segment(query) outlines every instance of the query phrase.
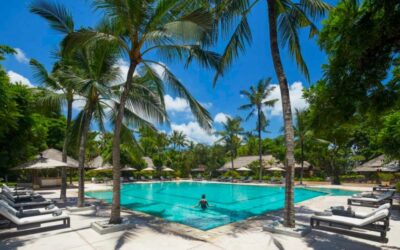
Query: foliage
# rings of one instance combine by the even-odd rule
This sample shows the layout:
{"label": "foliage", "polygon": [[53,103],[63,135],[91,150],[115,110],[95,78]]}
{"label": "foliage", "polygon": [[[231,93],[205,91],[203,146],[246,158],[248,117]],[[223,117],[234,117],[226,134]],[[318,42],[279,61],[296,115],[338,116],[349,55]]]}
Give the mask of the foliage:
{"label": "foliage", "polygon": [[111,179],[112,177],[112,171],[110,170],[90,170],[86,172],[85,176],[87,179],[91,179],[92,177],[97,178],[107,178]]}
{"label": "foliage", "polygon": [[241,175],[237,172],[233,170],[230,170],[226,172],[222,175],[225,177],[232,177],[233,179],[237,179],[241,177]]}
{"label": "foliage", "polygon": [[379,141],[383,150],[387,155],[396,159],[400,159],[400,112],[396,111],[384,117],[383,126],[383,127],[379,134]]}
{"label": "foliage", "polygon": [[394,175],[391,173],[387,173],[379,172],[378,175],[378,179],[381,181],[389,182],[394,179]]}
{"label": "foliage", "polygon": [[400,182],[398,182],[397,181],[396,186],[397,193],[400,193]]}

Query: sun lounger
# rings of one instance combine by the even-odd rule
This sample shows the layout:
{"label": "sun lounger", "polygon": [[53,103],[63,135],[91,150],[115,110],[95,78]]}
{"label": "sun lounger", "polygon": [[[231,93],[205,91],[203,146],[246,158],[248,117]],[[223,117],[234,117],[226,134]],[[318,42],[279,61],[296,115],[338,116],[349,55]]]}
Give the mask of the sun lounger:
{"label": "sun lounger", "polygon": [[350,211],[346,210],[344,206],[336,207],[331,207],[331,211],[333,215],[337,215],[344,216],[360,218],[366,218],[371,216],[380,211],[391,208],[391,205],[388,203],[386,203],[382,205],[375,209],[371,209],[370,211],[366,211],[362,212],[363,211],[352,210]]}
{"label": "sun lounger", "polygon": [[40,197],[40,194],[33,192],[33,190],[15,190],[11,189],[6,185],[3,184],[2,191],[2,193],[6,193],[11,196],[13,196],[17,198],[19,197],[22,198],[39,197]]}
{"label": "sun lounger", "polygon": [[48,200],[43,199],[37,200],[20,202],[15,200],[16,199],[10,199],[2,194],[0,194],[0,199],[5,201],[6,202],[11,206],[15,208],[19,208],[21,207],[25,208],[44,207],[53,204],[53,202]]}
{"label": "sun lounger", "polygon": [[135,178],[133,177],[128,177],[129,182],[134,182],[135,180]]}
{"label": "sun lounger", "polygon": [[20,218],[40,215],[57,213],[62,210],[56,206],[52,205],[42,208],[34,209],[22,209],[18,210],[11,206],[6,202],[2,200],[0,200],[0,207],[4,207],[5,208],[13,214]]}
{"label": "sun lounger", "polygon": [[[368,217],[364,218],[354,218],[343,216],[334,215],[328,216],[323,216],[315,215],[311,216],[310,222],[311,228],[334,232],[344,234],[369,240],[377,241],[386,243],[388,240],[386,237],[386,232],[390,230],[389,225],[389,218],[390,214],[388,208],[383,210],[379,211]],[[351,229],[356,228],[362,229],[368,231],[379,232],[380,236],[369,234]]]}
{"label": "sun lounger", "polygon": [[381,186],[375,186],[373,187],[373,191],[390,191],[394,192],[396,191],[396,187],[394,185],[392,186],[383,186],[379,185]]}
{"label": "sun lounger", "polygon": [[33,190],[31,189],[27,189],[23,187],[18,187],[14,188],[7,186],[9,185],[3,184],[2,185],[2,190],[5,190],[10,192],[11,193],[16,194],[20,194],[33,193]]}
{"label": "sun lounger", "polygon": [[17,226],[18,229],[23,229],[26,227],[39,227],[42,225],[41,224],[58,221],[62,221],[65,226],[69,227],[70,225],[70,219],[68,215],[57,213],[49,214],[20,218],[16,216],[13,212],[8,210],[5,208],[0,206],[0,215],[1,215],[8,220],[13,224]]}
{"label": "sun lounger", "polygon": [[393,203],[393,201],[392,197],[394,193],[391,191],[387,191],[387,192],[376,194],[376,195],[372,193],[370,195],[360,194],[361,195],[356,195],[348,199],[348,205],[372,206],[379,206],[386,203],[390,203],[391,206]]}
{"label": "sun lounger", "polygon": [[244,182],[248,183],[253,181],[253,178],[252,177],[248,177]]}

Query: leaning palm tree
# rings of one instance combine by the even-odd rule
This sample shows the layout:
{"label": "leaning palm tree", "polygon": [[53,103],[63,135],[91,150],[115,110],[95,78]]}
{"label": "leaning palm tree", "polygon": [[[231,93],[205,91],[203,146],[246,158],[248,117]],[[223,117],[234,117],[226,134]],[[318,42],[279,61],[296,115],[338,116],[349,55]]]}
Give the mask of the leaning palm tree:
{"label": "leaning palm tree", "polygon": [[[117,100],[120,94],[120,90],[121,84],[116,83],[120,77],[120,72],[119,68],[115,66],[118,59],[117,49],[109,44],[100,41],[100,42],[80,48],[73,52],[72,56],[73,62],[73,67],[69,70],[63,71],[64,81],[76,83],[79,95],[83,97],[85,101],[85,105],[77,116],[76,126],[73,134],[79,136],[78,142],[79,146],[79,178],[78,207],[84,206],[84,170],[86,151],[86,143],[91,121],[96,121],[101,131],[105,131],[105,127],[104,122],[108,120],[114,123],[115,119],[114,112],[119,105]],[[158,122],[164,122],[166,119],[166,112],[161,105],[160,99],[156,94],[151,92],[154,84],[150,85],[148,80],[136,76],[133,80],[133,88],[129,94],[127,100],[131,105],[124,110],[124,119],[122,129],[125,145],[129,146],[133,140],[129,126],[151,126],[143,118],[150,118]],[[126,139],[131,137],[131,141]]]}
{"label": "leaning palm tree", "polygon": [[231,168],[233,171],[234,167],[234,159],[236,158],[237,154],[237,150],[240,145],[241,141],[240,136],[244,134],[244,130],[241,126],[241,121],[242,121],[240,117],[232,118],[228,117],[226,122],[223,125],[223,129],[222,131],[218,131],[217,130],[216,135],[222,137],[216,142],[224,142],[226,146],[230,153],[231,163]]}
{"label": "leaning palm tree", "polygon": [[[146,0],[93,0],[94,8],[101,10],[104,15],[103,28],[99,30],[91,29],[82,29],[67,36],[63,44],[68,48],[72,48],[101,40],[116,44],[121,52],[129,59],[129,67],[123,87],[115,120],[112,157],[114,170],[113,175],[113,196],[111,216],[109,222],[113,224],[121,222],[120,213],[120,142],[124,108],[127,103],[128,96],[132,88],[134,73],[139,69],[147,69],[150,77],[159,83],[157,90],[160,94],[164,93],[164,83],[179,96],[186,99],[199,124],[204,128],[210,129],[212,120],[208,112],[194,98],[174,75],[165,64],[159,61],[164,59],[168,62],[174,59],[185,62],[186,67],[192,60],[197,60],[200,65],[215,68],[219,66],[219,54],[203,50],[203,42],[213,28],[213,18],[208,12],[201,8],[193,9],[184,0],[170,0],[166,1]],[[162,76],[156,71],[155,66],[163,71]],[[155,61],[150,58],[153,54],[159,55]]]}
{"label": "leaning palm tree", "polygon": [[271,78],[267,78],[259,81],[257,87],[251,86],[249,91],[243,89],[240,93],[248,99],[249,103],[243,105],[238,108],[244,110],[250,110],[250,112],[246,118],[247,121],[255,114],[257,114],[257,122],[256,129],[258,133],[258,142],[259,164],[259,180],[262,181],[262,171],[263,167],[262,160],[262,133],[267,128],[268,122],[263,109],[266,107],[273,107],[278,100],[276,99],[271,100],[267,100],[271,93],[275,87],[274,86],[270,86]]}
{"label": "leaning palm tree", "polygon": [[[294,208],[294,135],[291,106],[290,102],[289,89],[281,58],[279,44],[282,47],[288,47],[290,53],[295,59],[302,73],[309,79],[309,73],[301,52],[300,44],[300,40],[298,32],[300,28],[310,28],[310,37],[315,36],[318,32],[316,25],[313,22],[319,18],[323,17],[331,7],[322,0],[302,0],[298,1],[288,0],[266,0],[268,18],[270,49],[275,72],[278,80],[281,93],[283,115],[286,152],[285,160],[286,166],[286,183],[285,196],[284,225],[287,227],[295,227]],[[248,20],[248,16],[252,9],[256,7],[261,1],[257,0],[243,0],[239,1],[207,1],[206,5],[213,10],[224,35],[226,36],[229,31],[233,29],[233,33],[228,40],[228,43],[222,55],[221,64],[214,79],[214,84],[219,76],[233,63],[235,58],[244,50],[246,45],[252,41],[252,36]]]}
{"label": "leaning palm tree", "polygon": [[[55,65],[54,69],[52,74],[49,74],[43,66],[38,62],[34,60],[31,60],[31,64],[34,70],[34,75],[39,82],[43,83],[48,90],[45,95],[46,103],[55,104],[56,106],[60,106],[60,101],[66,103],[67,117],[67,121],[63,145],[62,152],[62,161],[67,163],[67,154],[70,135],[72,116],[72,107],[74,100],[74,89],[72,84],[67,84],[59,80],[56,73],[64,65],[66,60],[62,58],[59,63]],[[74,31],[74,22],[71,13],[62,5],[40,0],[38,0],[31,3],[30,7],[30,11],[42,17],[47,20],[52,28],[62,34],[66,35]],[[65,201],[67,197],[66,195],[67,185],[66,167],[61,167],[61,178],[62,178],[60,194],[60,199]]]}

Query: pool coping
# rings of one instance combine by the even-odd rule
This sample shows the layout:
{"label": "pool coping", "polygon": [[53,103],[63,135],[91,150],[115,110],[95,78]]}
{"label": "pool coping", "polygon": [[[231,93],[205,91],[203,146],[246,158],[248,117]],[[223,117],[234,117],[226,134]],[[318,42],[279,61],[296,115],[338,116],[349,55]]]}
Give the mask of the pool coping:
{"label": "pool coping", "polygon": [[[217,235],[221,233],[225,233],[229,231],[232,227],[239,228],[246,228],[248,223],[257,220],[268,217],[277,217],[270,213],[275,213],[280,211],[284,209],[284,208],[269,211],[259,215],[252,216],[242,220],[226,224],[213,228],[206,230],[201,229],[177,222],[174,222],[166,219],[142,212],[136,210],[132,210],[125,207],[121,205],[121,210],[124,212],[135,216],[151,218],[153,220],[157,222],[161,222],[163,226],[173,226],[167,229],[170,232],[174,232],[187,235],[203,241],[212,238]],[[206,181],[177,180],[176,180],[174,181],[150,181],[142,182],[122,183],[122,185],[138,183],[143,184],[155,183],[172,182],[196,182],[205,183],[226,184],[230,184],[250,186],[260,186],[279,187],[283,186],[278,184],[256,183],[232,183],[228,182]],[[295,203],[295,205],[300,205],[304,202],[306,202],[323,197],[329,196],[331,194],[328,192],[313,190],[309,191],[324,193],[325,195],[315,197],[299,202]],[[109,191],[113,188],[108,186],[107,188],[89,191],[87,192],[100,192]],[[87,197],[101,202],[108,207],[111,207],[111,204],[106,202],[103,200],[88,196]],[[313,188],[325,188],[318,186],[302,186],[298,188],[303,188],[307,189],[307,187]],[[328,188],[334,189],[335,188],[329,187],[325,187]],[[197,235],[194,237],[193,232]],[[356,191],[354,190],[348,190],[351,191]]]}

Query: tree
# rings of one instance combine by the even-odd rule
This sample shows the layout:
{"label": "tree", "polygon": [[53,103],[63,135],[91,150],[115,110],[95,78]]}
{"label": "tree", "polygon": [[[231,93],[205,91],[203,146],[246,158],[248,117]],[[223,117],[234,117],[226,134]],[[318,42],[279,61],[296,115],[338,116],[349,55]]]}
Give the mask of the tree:
{"label": "tree", "polygon": [[246,118],[248,121],[256,112],[257,118],[256,129],[258,133],[258,143],[259,165],[260,170],[259,173],[259,180],[262,181],[262,171],[263,167],[262,158],[262,131],[266,131],[265,130],[268,124],[268,122],[263,109],[266,107],[273,107],[278,100],[276,99],[270,100],[266,100],[274,89],[274,87],[270,87],[271,78],[267,78],[259,81],[257,87],[251,86],[249,91],[243,89],[240,93],[248,99],[249,103],[243,105],[238,109],[245,110],[250,110],[250,112]]}
{"label": "tree", "polygon": [[186,136],[182,131],[178,131],[174,130],[170,136],[170,142],[172,143],[174,152],[178,147],[178,150],[187,145],[187,141]]}
{"label": "tree", "polygon": [[304,110],[300,110],[296,108],[295,111],[296,117],[296,121],[294,129],[295,130],[295,134],[298,138],[298,139],[300,146],[301,153],[300,160],[301,165],[300,178],[300,185],[302,185],[303,174],[304,168],[304,144],[307,131],[306,129],[305,118],[305,112]]}
{"label": "tree", "polygon": [[216,134],[221,137],[218,141],[219,142],[224,142],[226,147],[230,153],[231,165],[232,171],[234,168],[234,159],[236,158],[237,154],[237,150],[240,145],[241,140],[239,136],[243,134],[244,132],[243,128],[241,126],[241,121],[242,121],[240,117],[232,118],[228,117],[226,122],[223,125],[223,130],[221,131],[217,131]]}
{"label": "tree", "polygon": [[[310,28],[310,38],[317,34],[317,29],[313,21],[325,15],[325,13],[330,7],[329,5],[320,0],[295,2],[290,0],[285,1],[281,0],[266,0],[268,17],[270,49],[275,72],[278,79],[281,95],[284,125],[286,153],[285,161],[286,167],[286,183],[285,196],[284,225],[288,227],[295,227],[294,208],[294,135],[288,83],[281,60],[279,44],[283,47],[288,46],[290,54],[294,57],[302,73],[309,79],[308,70],[301,53],[298,30],[302,28]],[[260,1],[248,1],[223,1],[216,5],[215,11],[222,28],[224,34],[237,23],[233,28],[233,33],[222,55],[221,64],[215,78],[215,81],[232,64],[234,60],[245,48],[246,44],[251,42],[252,38],[251,31],[247,20],[247,16],[251,11]],[[278,42],[278,34],[280,39]]]}
{"label": "tree", "polygon": [[[34,77],[38,82],[43,84],[48,91],[42,90],[47,94],[42,101],[43,104],[49,105],[58,110],[62,103],[66,103],[67,119],[63,146],[62,149],[62,161],[67,163],[67,157],[70,134],[72,115],[72,107],[74,100],[75,89],[72,83],[67,84],[60,79],[57,72],[67,64],[67,59],[62,57],[59,62],[54,65],[52,74],[49,74],[43,66],[37,60],[31,60],[30,64],[32,65],[34,72]],[[71,13],[62,5],[41,0],[38,0],[31,3],[30,7],[30,11],[38,15],[47,20],[50,26],[55,30],[65,36],[73,32],[74,30],[74,22]],[[60,197],[64,202],[66,201],[67,179],[66,167],[61,167],[61,176],[62,180],[61,184]]]}
{"label": "tree", "polygon": [[[121,53],[125,54],[130,61],[125,83],[123,86],[115,121],[112,158],[113,162],[113,197],[111,217],[109,222],[113,224],[121,222],[120,213],[120,145],[124,108],[127,104],[128,95],[132,89],[133,75],[139,66],[147,70],[148,76],[158,82],[157,90],[160,96],[164,94],[164,83],[179,96],[187,100],[191,109],[200,125],[204,128],[210,129],[211,118],[209,114],[186,89],[182,83],[173,75],[166,65],[156,60],[149,59],[149,54],[158,53],[160,59],[185,61],[186,67],[192,60],[197,60],[201,66],[218,68],[220,57],[215,53],[203,49],[202,39],[207,36],[213,27],[212,18],[204,9],[195,9],[187,8],[186,1],[128,1],[98,0],[94,2],[95,8],[103,11],[105,15],[102,21],[102,29],[82,29],[69,35],[63,42],[66,47],[71,48],[101,40],[116,44],[119,48]],[[163,76],[159,76],[155,69],[155,65],[163,70]]]}

